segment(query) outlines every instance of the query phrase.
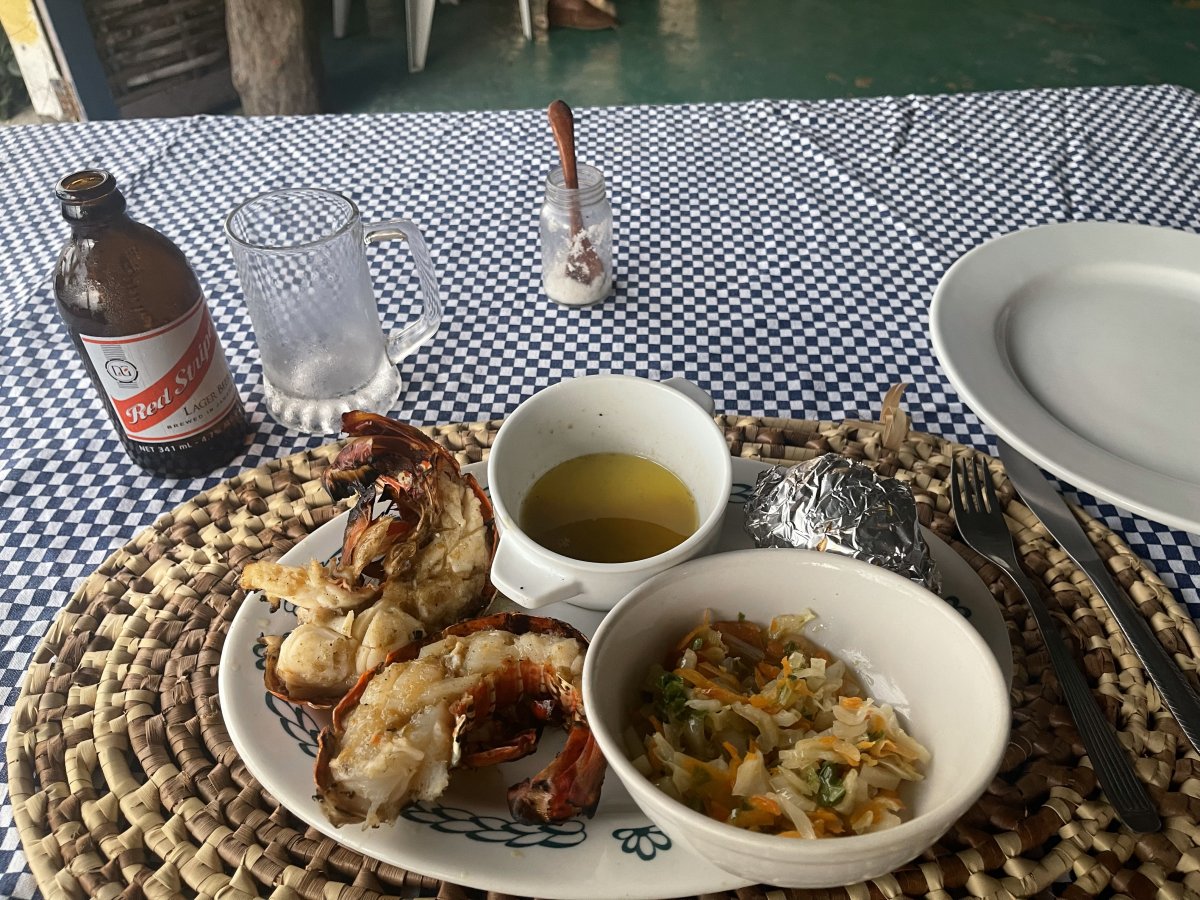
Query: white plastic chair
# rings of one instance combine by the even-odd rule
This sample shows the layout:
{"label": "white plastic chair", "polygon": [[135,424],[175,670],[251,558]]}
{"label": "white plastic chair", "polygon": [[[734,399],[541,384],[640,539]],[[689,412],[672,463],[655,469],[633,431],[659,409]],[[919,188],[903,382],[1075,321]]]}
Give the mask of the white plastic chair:
{"label": "white plastic chair", "polygon": [[[436,0],[405,0],[406,22],[409,68],[409,72],[418,72],[424,69],[431,32],[433,16]],[[333,31],[335,39],[345,37],[351,0],[333,0]],[[517,0],[525,39],[530,42],[533,38],[532,17],[530,0]]]}

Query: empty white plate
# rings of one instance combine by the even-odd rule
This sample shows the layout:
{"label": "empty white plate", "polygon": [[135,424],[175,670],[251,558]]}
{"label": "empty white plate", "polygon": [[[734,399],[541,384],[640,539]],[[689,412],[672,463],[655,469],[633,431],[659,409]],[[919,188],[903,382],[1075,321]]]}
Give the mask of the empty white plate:
{"label": "empty white plate", "polygon": [[932,339],[937,356],[964,402],[1000,436],[1046,469],[1095,496],[1172,527],[1200,532],[1200,236],[1170,229],[1117,223],[1062,223],[1034,228],[996,238],[965,254],[943,275],[930,308]]}

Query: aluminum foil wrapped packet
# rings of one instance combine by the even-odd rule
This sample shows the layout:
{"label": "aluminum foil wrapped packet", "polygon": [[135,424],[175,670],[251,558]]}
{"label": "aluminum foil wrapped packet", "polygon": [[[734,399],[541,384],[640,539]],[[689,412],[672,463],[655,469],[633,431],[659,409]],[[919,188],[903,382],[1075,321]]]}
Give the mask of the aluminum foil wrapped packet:
{"label": "aluminum foil wrapped packet", "polygon": [[758,547],[790,547],[822,550],[861,559],[903,575],[937,593],[941,587],[941,576],[932,558],[918,522],[916,504],[908,485],[896,479],[880,476],[865,465],[831,453],[792,467],[778,466],[761,473],[743,512],[745,529]]}

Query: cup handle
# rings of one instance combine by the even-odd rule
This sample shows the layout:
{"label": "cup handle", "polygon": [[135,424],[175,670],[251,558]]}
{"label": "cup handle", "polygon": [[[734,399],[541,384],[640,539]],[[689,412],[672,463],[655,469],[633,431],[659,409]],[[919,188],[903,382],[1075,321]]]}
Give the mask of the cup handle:
{"label": "cup handle", "polygon": [[524,607],[533,609],[575,597],[581,593],[581,586],[576,582],[543,570],[513,547],[512,541],[506,541],[502,536],[491,566],[490,579],[493,585],[500,593]]}
{"label": "cup handle", "polygon": [[420,230],[411,222],[403,220],[390,220],[385,222],[364,224],[364,241],[368,244],[397,238],[407,242],[415,265],[424,303],[422,314],[416,322],[401,331],[389,333],[387,340],[387,354],[390,361],[395,365],[414,351],[436,333],[442,317],[442,308],[434,268]]}
{"label": "cup handle", "polygon": [[681,377],[675,377],[661,381],[661,383],[683,394],[701,407],[710,416],[715,415],[715,402],[709,394],[693,382]]}

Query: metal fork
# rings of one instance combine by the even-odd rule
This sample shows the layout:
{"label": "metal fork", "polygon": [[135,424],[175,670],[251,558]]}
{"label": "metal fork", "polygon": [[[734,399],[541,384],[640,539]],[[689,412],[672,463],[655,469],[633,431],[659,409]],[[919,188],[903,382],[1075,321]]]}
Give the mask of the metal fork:
{"label": "metal fork", "polygon": [[1137,776],[1111,725],[1101,712],[1082,673],[1075,663],[1048,610],[1034,587],[1021,570],[1013,541],[998,501],[990,471],[984,464],[981,477],[973,459],[966,463],[958,459],[952,463],[951,494],[956,523],[965,542],[1004,571],[1015,583],[1027,602],[1045,643],[1063,694],[1091,761],[1099,783],[1122,821],[1134,832],[1152,832],[1160,829],[1161,821],[1144,786]]}

